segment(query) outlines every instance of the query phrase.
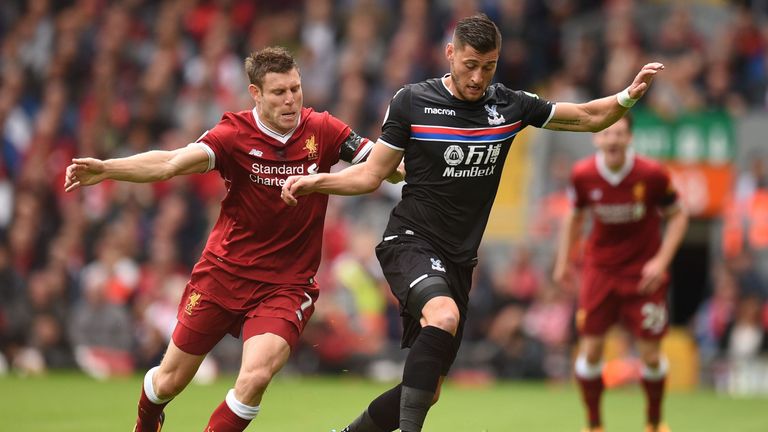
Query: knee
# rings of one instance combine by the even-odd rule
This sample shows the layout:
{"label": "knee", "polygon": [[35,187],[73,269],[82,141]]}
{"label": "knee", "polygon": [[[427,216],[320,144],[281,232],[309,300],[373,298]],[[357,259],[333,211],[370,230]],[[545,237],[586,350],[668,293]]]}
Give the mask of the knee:
{"label": "knee", "polygon": [[602,339],[586,338],[582,340],[580,346],[580,356],[584,358],[589,365],[597,365],[602,361],[604,345]]}
{"label": "knee", "polygon": [[596,365],[600,363],[602,360],[602,352],[598,350],[586,350],[583,354],[588,364],[592,365]]}
{"label": "knee", "polygon": [[459,317],[458,313],[454,314],[448,313],[442,313],[427,320],[427,324],[441,329],[454,335],[456,334],[458,328],[459,322]]}
{"label": "knee", "polygon": [[446,301],[444,303],[425,308],[423,313],[425,324],[439,328],[454,335],[455,335],[458,329],[460,321],[460,315],[457,306],[451,301]]}
{"label": "knee", "polygon": [[162,399],[168,399],[176,396],[184,390],[184,389],[189,383],[194,374],[190,375],[183,373],[179,370],[162,371],[164,370],[159,369],[155,372],[153,382],[154,390],[157,396]]}
{"label": "knee", "polygon": [[661,363],[661,356],[660,352],[656,351],[643,353],[641,359],[644,364],[648,367],[652,369],[656,369],[660,367]]}
{"label": "knee", "polygon": [[265,391],[273,376],[272,372],[267,368],[252,368],[245,370],[241,370],[235,384],[235,392],[241,402],[247,405],[256,405]]}

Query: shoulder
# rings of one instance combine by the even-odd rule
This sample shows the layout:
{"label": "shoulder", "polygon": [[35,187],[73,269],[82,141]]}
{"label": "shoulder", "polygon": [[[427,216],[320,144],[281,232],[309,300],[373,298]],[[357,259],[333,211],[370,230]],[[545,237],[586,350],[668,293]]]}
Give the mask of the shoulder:
{"label": "shoulder", "polygon": [[330,115],[328,111],[316,111],[311,107],[304,106],[301,110],[301,114],[302,118],[309,119],[321,118],[325,118]]}
{"label": "shoulder", "polygon": [[319,112],[310,107],[303,107],[301,110],[301,120],[305,125],[309,125],[311,126],[321,124],[327,122],[331,116],[329,112],[325,111]]}
{"label": "shoulder", "polygon": [[252,128],[256,121],[251,110],[244,110],[243,111],[233,112],[225,112],[216,126],[217,129],[224,131],[231,131],[236,132]]}
{"label": "shoulder", "polygon": [[341,120],[335,117],[329,111],[316,111],[310,107],[304,107],[301,112],[302,122],[305,126],[314,129],[324,129],[328,128],[337,129],[342,129],[349,126]]}
{"label": "shoulder", "polygon": [[571,172],[573,178],[583,178],[597,173],[596,163],[595,161],[595,157],[596,156],[592,155],[581,159],[575,162],[572,167]]}
{"label": "shoulder", "polygon": [[517,90],[511,89],[502,83],[495,83],[488,87],[492,97],[498,100],[511,102],[514,101],[519,101],[525,99],[541,99],[538,95],[534,93],[522,90]]}
{"label": "shoulder", "polygon": [[408,84],[404,86],[404,88],[415,89],[419,91],[432,91],[436,90],[439,86],[443,86],[442,77],[435,77],[437,78],[432,78],[424,80],[420,82]]}
{"label": "shoulder", "polygon": [[243,111],[231,112],[224,112],[220,122],[227,121],[239,124],[242,123],[248,123],[255,118],[253,118],[253,112],[250,110],[241,110]]}
{"label": "shoulder", "polygon": [[[224,112],[219,122],[201,136],[198,140],[210,144],[218,143],[222,144],[236,138],[240,134],[245,130],[253,129],[255,126],[255,120],[251,111],[241,111],[239,112]],[[247,119],[250,114],[251,120]],[[249,125],[249,120],[251,125]]]}
{"label": "shoulder", "polygon": [[644,174],[652,176],[668,176],[668,170],[664,164],[661,161],[644,156],[640,155],[635,155],[635,166],[643,172]]}
{"label": "shoulder", "polygon": [[399,98],[403,99],[407,98],[432,97],[437,94],[440,94],[440,87],[445,85],[442,82],[442,78],[432,78],[420,82],[407,84],[402,87],[395,95],[395,98]]}

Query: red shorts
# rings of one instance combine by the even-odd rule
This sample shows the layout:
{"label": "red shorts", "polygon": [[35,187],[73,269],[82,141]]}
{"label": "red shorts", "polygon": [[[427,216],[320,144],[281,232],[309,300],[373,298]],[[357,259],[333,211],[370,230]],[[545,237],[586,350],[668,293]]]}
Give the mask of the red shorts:
{"label": "red shorts", "polygon": [[266,333],[272,333],[284,338],[293,349],[308,320],[314,311],[314,304],[317,299],[319,291],[316,285],[278,285],[240,278],[225,271],[204,259],[196,265],[180,302],[177,317],[180,324],[174,332],[173,339],[175,344],[185,352],[198,355],[209,352],[224,335],[228,333],[246,340],[253,336]]}
{"label": "red shorts", "polygon": [[623,324],[634,336],[643,339],[659,339],[666,333],[668,326],[668,310],[666,301],[669,281],[666,277],[658,289],[648,294],[640,294],[637,289],[641,278],[614,275],[594,268],[585,268],[579,298],[579,306],[576,317],[576,327],[581,335],[602,336],[613,325],[617,323]]}

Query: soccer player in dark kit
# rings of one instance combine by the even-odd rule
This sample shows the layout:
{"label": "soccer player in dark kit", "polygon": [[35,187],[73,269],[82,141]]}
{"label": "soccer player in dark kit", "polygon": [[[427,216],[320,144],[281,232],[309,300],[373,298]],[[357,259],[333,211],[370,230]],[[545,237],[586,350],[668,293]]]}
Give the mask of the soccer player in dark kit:
{"label": "soccer player in dark kit", "polygon": [[178,322],[161,364],[146,373],[140,399],[135,432],[158,432],[163,425],[165,405],[181,392],[192,379],[207,354],[227,332],[243,340],[242,365],[234,386],[211,416],[205,431],[228,432],[243,431],[259,412],[262,397],[273,376],[283,367],[313,311],[320,290],[314,279],[321,257],[322,234],[328,197],[323,195],[310,196],[301,207],[286,207],[279,199],[282,185],[289,175],[327,171],[341,159],[354,164],[364,160],[373,145],[326,112],[320,113],[303,106],[303,96],[298,66],[292,56],[283,48],[265,48],[246,57],[245,67],[250,83],[248,90],[254,102],[255,109],[225,113],[220,122],[193,143],[172,151],[151,151],[124,158],[104,160],[89,158],[74,159],[67,169],[65,187],[68,192],[109,179],[133,182],[154,182],[182,175],[218,170],[227,189],[219,217],[209,237],[201,258],[194,268],[178,309]]}
{"label": "soccer player in dark kit", "polygon": [[664,68],[659,62],[644,65],[628,88],[618,94],[580,104],[547,102],[530,93],[510,90],[501,83],[491,84],[501,50],[501,35],[495,24],[483,14],[461,19],[444,51],[451,70],[445,76],[406,86],[394,95],[383,123],[383,131],[366,164],[347,168],[337,173],[290,177],[283,188],[283,200],[290,205],[297,205],[297,197],[315,192],[345,195],[372,192],[404,159],[406,180],[401,200],[393,210],[382,241],[376,248],[376,253],[391,289],[400,302],[404,328],[402,345],[410,348],[403,371],[402,382],[373,400],[367,409],[344,430],[349,432],[420,431],[430,406],[437,401],[441,385],[457,354],[465,320],[473,269],[477,263],[477,252],[497,190],[504,161],[516,134],[526,126],[568,131],[598,131],[614,123],[646,92],[655,74]]}
{"label": "soccer player in dark kit", "polygon": [[[685,234],[688,218],[678,201],[678,195],[665,168],[658,162],[635,154],[631,146],[632,134],[632,120],[628,115],[593,136],[597,154],[576,163],[571,174],[571,195],[573,209],[564,220],[553,277],[556,282],[564,281],[571,250],[579,243],[585,217],[590,215],[593,222],[584,253],[584,264],[576,323],[580,336],[580,347],[575,370],[588,416],[588,426],[584,432],[603,432],[600,403],[604,387],[602,376],[602,360],[605,334],[613,324],[622,323],[637,340],[638,351],[643,362],[642,383],[647,399],[646,432],[668,432],[669,428],[661,420],[661,408],[668,365],[661,353],[660,342],[668,327],[667,286],[667,269]],[[663,237],[661,227],[662,217],[667,219]]]}

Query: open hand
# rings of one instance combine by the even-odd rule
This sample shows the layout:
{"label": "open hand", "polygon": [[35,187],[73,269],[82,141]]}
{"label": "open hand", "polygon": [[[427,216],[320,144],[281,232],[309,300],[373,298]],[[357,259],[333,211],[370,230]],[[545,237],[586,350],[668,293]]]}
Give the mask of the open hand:
{"label": "open hand", "polygon": [[648,261],[643,267],[641,275],[641,280],[638,287],[638,291],[642,294],[650,294],[660,287],[666,276],[666,266],[658,259],[655,258]]}
{"label": "open hand", "polygon": [[655,62],[644,65],[634,79],[632,83],[627,90],[631,99],[640,99],[646,92],[656,74],[664,69],[664,65],[662,63]]}
{"label": "open hand", "polygon": [[66,192],[70,192],[81,187],[92,185],[100,182],[106,178],[104,163],[102,160],[91,158],[74,158],[66,170],[65,182],[64,187]]}

